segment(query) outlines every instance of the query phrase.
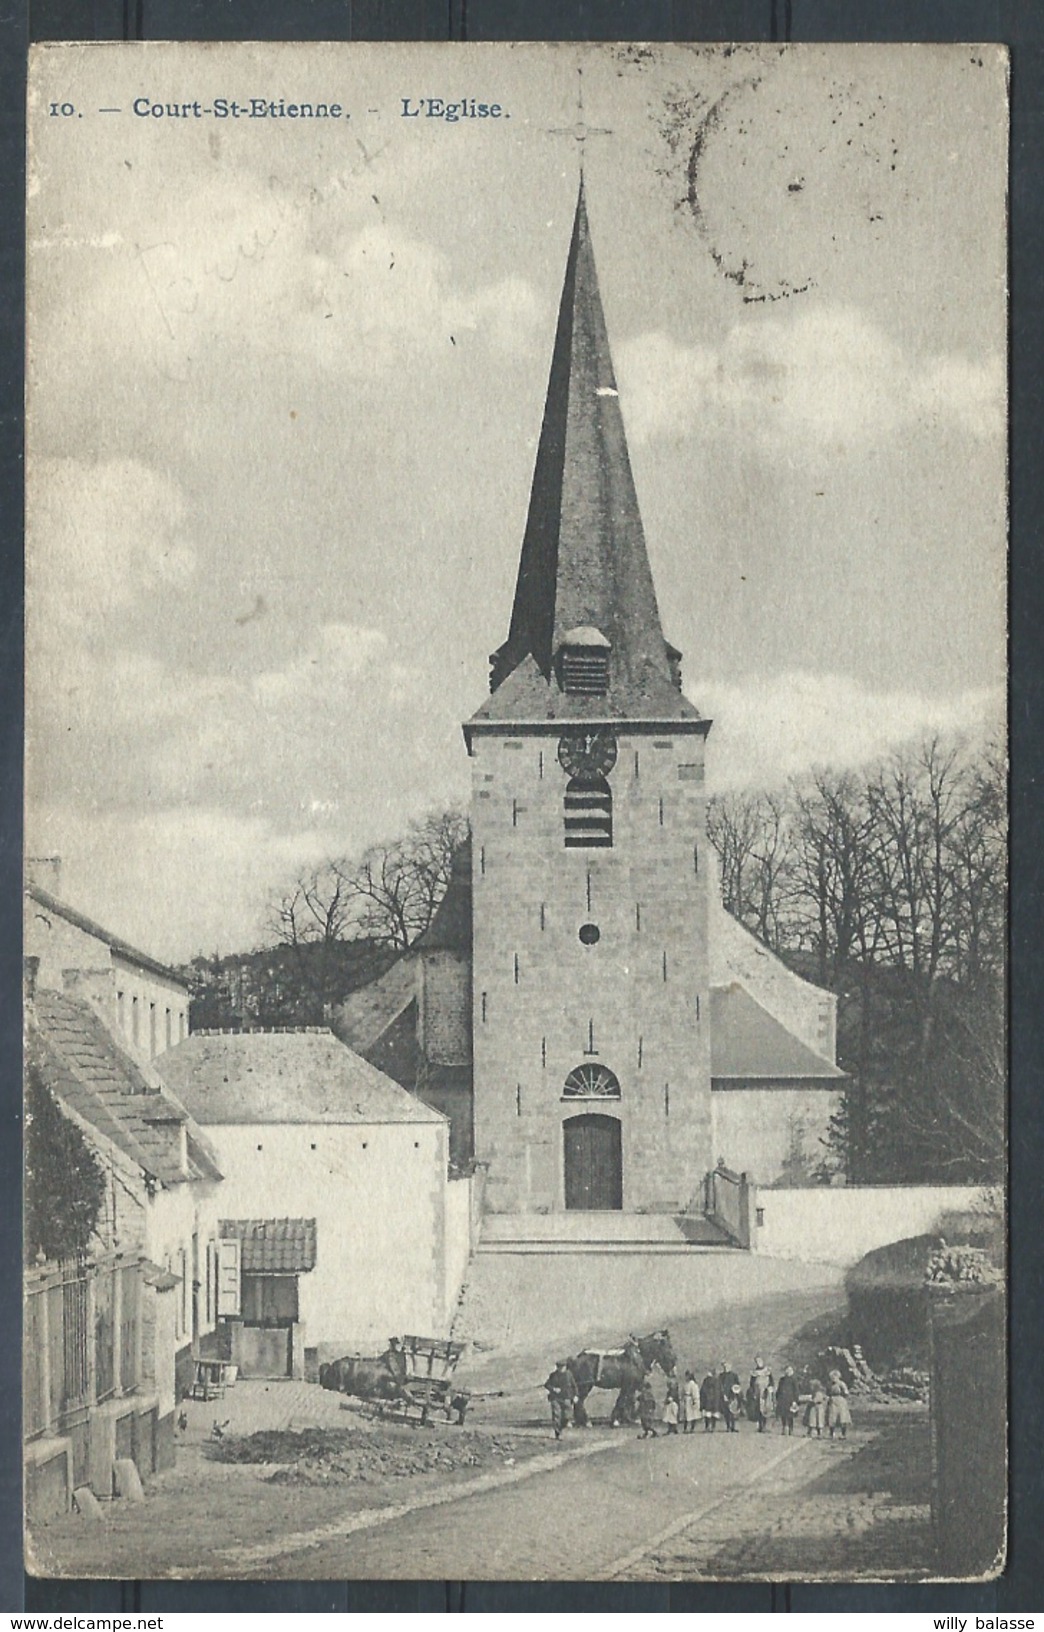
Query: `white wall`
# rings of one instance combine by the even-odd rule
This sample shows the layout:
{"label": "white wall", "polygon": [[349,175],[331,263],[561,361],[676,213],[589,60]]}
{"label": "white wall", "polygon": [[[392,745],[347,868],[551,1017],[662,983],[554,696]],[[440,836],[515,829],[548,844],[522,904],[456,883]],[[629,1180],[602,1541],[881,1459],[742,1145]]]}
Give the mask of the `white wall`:
{"label": "white wall", "polygon": [[754,1230],[753,1248],[761,1255],[846,1266],[856,1263],[866,1252],[905,1238],[937,1231],[943,1214],[987,1209],[987,1193],[977,1187],[850,1187],[758,1190],[756,1204],[763,1214],[763,1223]]}
{"label": "white wall", "polygon": [[315,1217],[317,1225],[317,1262],[314,1270],[299,1276],[300,1310],[306,1345],[328,1344],[375,1353],[394,1334],[446,1335],[447,1125],[443,1122],[367,1125],[208,1125],[225,1179],[219,1190],[221,1218],[238,1219]]}
{"label": "white wall", "polygon": [[146,1252],[153,1261],[185,1277],[184,1284],[168,1296],[176,1312],[175,1325],[176,1347],[192,1339],[192,1281],[198,1281],[199,1334],[212,1330],[215,1324],[212,1286],[208,1285],[208,1243],[216,1242],[218,1217],[224,1215],[223,1183],[197,1180],[159,1189],[148,1205]]}
{"label": "white wall", "polygon": [[471,1230],[472,1178],[449,1179],[445,1188],[446,1219],[445,1228],[445,1303],[447,1323],[451,1323],[456,1309],[457,1300],[467,1275],[471,1252]]}
{"label": "white wall", "polygon": [[[840,1103],[840,1093],[834,1089],[799,1087],[791,1088],[758,1088],[714,1089],[712,1096],[713,1160],[723,1159],[734,1170],[748,1172],[759,1186],[774,1184],[784,1177],[783,1166],[791,1152],[793,1135],[798,1132],[809,1175],[826,1154],[824,1143],[830,1120]],[[800,1182],[801,1174],[791,1174],[790,1183]]]}

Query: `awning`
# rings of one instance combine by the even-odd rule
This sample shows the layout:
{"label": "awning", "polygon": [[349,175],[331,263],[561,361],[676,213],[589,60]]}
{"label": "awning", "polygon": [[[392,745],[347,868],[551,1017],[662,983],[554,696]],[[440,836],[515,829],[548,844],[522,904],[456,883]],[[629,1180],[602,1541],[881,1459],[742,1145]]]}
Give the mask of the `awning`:
{"label": "awning", "polygon": [[313,1269],[316,1261],[317,1241],[316,1221],[313,1217],[251,1220],[221,1220],[218,1234],[225,1239],[239,1239],[242,1248],[241,1273],[251,1274],[308,1272]]}

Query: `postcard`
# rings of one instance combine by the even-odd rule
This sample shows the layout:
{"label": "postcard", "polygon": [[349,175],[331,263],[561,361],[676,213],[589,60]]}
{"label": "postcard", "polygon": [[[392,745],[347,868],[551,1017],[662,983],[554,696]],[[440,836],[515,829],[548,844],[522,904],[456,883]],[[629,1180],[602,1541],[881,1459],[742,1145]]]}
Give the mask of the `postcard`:
{"label": "postcard", "polygon": [[25,1475],[27,1566],[40,1576],[657,1580],[983,1580],[1003,1568],[1006,1523],[1005,1176],[1007,54],[998,45],[150,45],[35,46],[29,84]]}

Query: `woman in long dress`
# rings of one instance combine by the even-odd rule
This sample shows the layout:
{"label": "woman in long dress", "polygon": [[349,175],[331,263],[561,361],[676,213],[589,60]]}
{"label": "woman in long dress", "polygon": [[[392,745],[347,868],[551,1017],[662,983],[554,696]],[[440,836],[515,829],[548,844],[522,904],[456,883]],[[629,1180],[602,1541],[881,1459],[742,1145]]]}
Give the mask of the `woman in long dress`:
{"label": "woman in long dress", "polygon": [[692,1372],[687,1370],[681,1397],[681,1408],[683,1433],[693,1433],[700,1416],[700,1390]]}

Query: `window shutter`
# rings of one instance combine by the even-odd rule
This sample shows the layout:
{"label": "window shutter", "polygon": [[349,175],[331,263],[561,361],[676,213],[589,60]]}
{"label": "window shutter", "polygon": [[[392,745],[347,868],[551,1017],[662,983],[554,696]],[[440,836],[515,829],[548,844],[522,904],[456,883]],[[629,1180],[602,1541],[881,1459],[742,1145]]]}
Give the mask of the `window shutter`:
{"label": "window shutter", "polygon": [[239,1315],[241,1311],[241,1242],[237,1239],[223,1239],[218,1242],[217,1313],[218,1317]]}

